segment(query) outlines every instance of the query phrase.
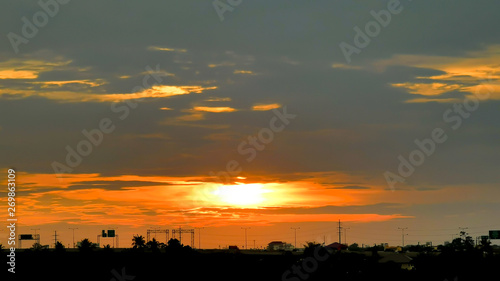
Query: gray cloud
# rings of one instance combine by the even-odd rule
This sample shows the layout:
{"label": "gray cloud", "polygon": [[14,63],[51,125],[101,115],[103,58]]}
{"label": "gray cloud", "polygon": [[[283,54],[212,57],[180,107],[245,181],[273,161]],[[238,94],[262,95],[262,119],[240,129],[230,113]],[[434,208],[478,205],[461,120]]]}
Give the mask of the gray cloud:
{"label": "gray cloud", "polygon": [[[206,175],[210,171],[223,169],[228,160],[242,161],[244,172],[258,176],[282,175],[280,180],[296,178],[294,172],[359,171],[371,177],[379,177],[385,170],[397,168],[397,156],[414,150],[414,139],[428,137],[433,128],[443,125],[442,114],[450,104],[403,104],[411,96],[404,90],[390,87],[390,83],[415,82],[419,76],[439,75],[440,70],[394,65],[381,72],[370,70],[371,63],[398,54],[414,54],[460,56],[499,42],[496,12],[500,4],[490,1],[458,1],[453,4],[402,1],[406,7],[352,63],[360,69],[333,69],[331,64],[345,61],[338,47],[339,42],[353,40],[355,25],[362,26],[371,20],[370,11],[384,9],[385,2],[364,3],[329,1],[245,1],[221,23],[209,1],[127,1],[73,1],[61,7],[60,12],[27,44],[20,45],[20,54],[14,54],[6,36],[0,43],[0,63],[12,58],[26,60],[58,58],[71,61],[66,70],[56,69],[43,72],[35,80],[2,79],[1,88],[25,90],[28,82],[82,79],[101,79],[107,83],[84,91],[97,94],[126,93],[141,83],[145,66],[160,66],[162,70],[175,76],[164,76],[164,85],[215,85],[218,90],[163,99],[146,99],[123,121],[119,121],[106,102],[65,103],[40,97],[17,99],[4,95],[0,103],[0,143],[2,151],[0,166],[16,166],[28,172],[52,173],[50,162],[65,160],[65,145],[75,146],[82,138],[81,130],[95,128],[101,118],[110,117],[118,127],[74,172],[110,175],[138,172],[145,175]],[[428,184],[490,183],[498,181],[498,101],[487,101],[458,131],[450,133],[450,139],[407,181],[413,185]],[[300,116],[251,163],[247,163],[235,150],[240,142],[267,125],[272,113],[248,111],[255,103],[281,103]],[[204,114],[204,120],[185,122],[196,126],[165,125],[165,120],[185,115],[196,105],[210,106],[205,100],[210,96],[232,98],[219,104],[236,108],[236,112],[220,114]],[[30,17],[39,7],[30,1],[14,1],[0,12],[4,23],[0,28],[0,34],[21,33],[21,16]],[[186,52],[151,51],[151,46],[185,49]],[[207,137],[215,133],[228,134],[230,138],[222,140]],[[251,70],[258,75],[235,75],[234,70]],[[446,96],[463,98],[464,93],[450,92]],[[161,136],[157,138],[145,138],[138,135]],[[170,107],[171,111],[160,111],[160,107]],[[33,86],[40,92],[46,91],[40,86]]]}

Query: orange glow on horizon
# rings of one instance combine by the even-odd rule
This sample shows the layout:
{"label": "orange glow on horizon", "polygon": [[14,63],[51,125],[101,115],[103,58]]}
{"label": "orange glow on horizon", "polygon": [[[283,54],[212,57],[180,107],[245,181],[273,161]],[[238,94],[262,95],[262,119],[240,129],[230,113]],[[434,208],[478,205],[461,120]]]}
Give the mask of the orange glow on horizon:
{"label": "orange glow on horizon", "polygon": [[[103,176],[99,174],[67,174],[60,180],[53,174],[32,174],[20,172],[18,176],[18,183],[27,194],[23,195],[23,208],[17,213],[23,217],[25,225],[40,225],[76,221],[81,225],[120,224],[136,227],[142,227],[148,224],[179,224],[221,226],[238,225],[244,223],[259,225],[268,225],[283,222],[314,222],[344,220],[361,221],[381,221],[405,217],[397,214],[332,214],[314,210],[319,207],[331,205],[336,206],[346,206],[372,204],[371,197],[383,191],[370,189],[350,190],[338,189],[308,181],[282,182],[261,182],[239,183],[235,185],[224,185],[206,181],[206,177],[174,177],[129,175],[113,176]],[[348,180],[349,177],[338,174],[325,176],[332,176],[340,180]],[[327,180],[318,175],[315,180]],[[6,215],[0,215],[1,219]]]}
{"label": "orange glow on horizon", "polygon": [[273,192],[271,190],[263,188],[263,184],[241,184],[237,185],[223,185],[216,189],[213,193],[221,202],[236,206],[255,206],[262,203],[270,201],[269,198],[264,196],[267,193]]}

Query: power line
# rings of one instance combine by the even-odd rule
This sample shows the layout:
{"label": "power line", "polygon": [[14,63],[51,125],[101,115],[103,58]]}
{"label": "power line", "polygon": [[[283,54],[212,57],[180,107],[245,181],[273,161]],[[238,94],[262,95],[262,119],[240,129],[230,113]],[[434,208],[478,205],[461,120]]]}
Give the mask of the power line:
{"label": "power line", "polygon": [[199,247],[197,248],[201,249],[201,229],[204,229],[204,227],[196,227],[194,228],[199,230],[199,234],[198,232],[199,236]]}
{"label": "power line", "polygon": [[56,233],[52,236],[54,236],[54,247],[58,246],[57,245],[57,238],[58,234],[57,236],[57,231],[53,231]]}
{"label": "power line", "polygon": [[295,241],[294,246],[296,249],[297,237],[296,239],[297,235],[297,229],[300,229],[300,227],[291,227],[292,231],[293,229],[295,233]]}
{"label": "power line", "polygon": [[37,233],[36,232],[38,230],[40,230],[40,228],[36,228],[32,229],[30,229],[35,231],[35,237]]}
{"label": "power line", "polygon": [[404,233],[405,230],[409,228],[407,227],[403,227],[405,228],[397,228],[400,229],[402,232],[402,247],[404,247],[404,238],[405,234]]}
{"label": "power line", "polygon": [[344,227],[344,235],[345,245],[349,245],[347,243],[347,230],[351,228],[347,227]]}
{"label": "power line", "polygon": [[247,229],[251,229],[251,227],[241,227],[241,229],[244,229],[245,233],[245,249],[247,249]]}
{"label": "power line", "polygon": [[70,229],[73,231],[73,248],[75,248],[75,243],[74,234],[74,230],[79,228],[67,228]]}
{"label": "power line", "polygon": [[339,244],[341,244],[341,233],[342,229],[340,220],[339,218],[338,224],[338,228],[339,240]]}

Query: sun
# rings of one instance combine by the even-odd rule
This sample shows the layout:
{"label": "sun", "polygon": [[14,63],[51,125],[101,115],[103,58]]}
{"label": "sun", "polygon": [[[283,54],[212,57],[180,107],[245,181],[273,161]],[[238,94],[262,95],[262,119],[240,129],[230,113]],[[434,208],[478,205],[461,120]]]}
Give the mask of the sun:
{"label": "sun", "polygon": [[221,203],[232,205],[241,206],[249,206],[262,204],[266,201],[265,194],[272,191],[264,189],[262,184],[239,184],[237,185],[224,185],[217,188],[213,193],[216,197],[217,196]]}

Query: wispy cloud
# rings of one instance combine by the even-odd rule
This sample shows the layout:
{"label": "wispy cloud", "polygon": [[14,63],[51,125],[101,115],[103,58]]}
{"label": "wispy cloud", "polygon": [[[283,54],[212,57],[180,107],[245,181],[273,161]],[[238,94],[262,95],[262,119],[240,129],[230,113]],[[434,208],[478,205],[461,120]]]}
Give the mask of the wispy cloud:
{"label": "wispy cloud", "polygon": [[148,50],[154,51],[158,51],[173,52],[186,53],[187,51],[186,49],[178,48],[163,47],[155,46],[152,46],[148,47]]}
{"label": "wispy cloud", "polygon": [[0,79],[36,79],[38,76],[38,72],[30,70],[1,70],[0,73]]}
{"label": "wispy cloud", "polygon": [[500,61],[500,45],[491,45],[484,49],[469,52],[464,56],[459,57],[443,56],[409,55],[395,55],[391,58],[377,61],[374,65],[377,70],[382,71],[391,66],[408,66],[435,70],[441,73],[436,75],[422,76],[415,77],[419,82],[391,83],[393,87],[403,88],[407,89],[409,93],[425,96],[433,96],[433,98],[419,98],[410,100],[409,102],[455,102],[457,99],[447,98],[438,98],[444,94],[453,91],[468,93],[472,93],[479,87],[489,86],[491,94],[489,99],[496,100],[500,99],[500,65],[496,62]]}
{"label": "wispy cloud", "polygon": [[277,103],[274,103],[270,104],[259,104],[252,106],[252,110],[255,111],[266,111],[279,108],[281,107],[281,105]]}
{"label": "wispy cloud", "polygon": [[413,83],[408,82],[404,83],[396,83],[391,86],[395,87],[408,89],[409,93],[427,96],[438,96],[444,93],[452,91],[461,89],[463,87],[457,84],[435,83]]}
{"label": "wispy cloud", "polygon": [[229,97],[211,97],[207,99],[205,99],[205,101],[210,102],[224,102],[233,100]]}
{"label": "wispy cloud", "polygon": [[254,75],[256,74],[252,71],[248,70],[234,70],[233,74],[245,74],[250,75]]}
{"label": "wispy cloud", "polygon": [[11,59],[6,61],[0,62],[0,79],[34,79],[38,78],[41,72],[46,72],[56,70],[67,70],[71,68],[69,66],[72,61],[65,59],[61,57],[53,57],[47,56],[45,60],[34,58],[29,57],[25,58],[19,58]]}
{"label": "wispy cloud", "polygon": [[199,111],[216,113],[225,112],[231,112],[238,111],[234,108],[228,107],[212,107],[202,106],[198,106],[193,108],[194,111]]}
{"label": "wispy cloud", "polygon": [[339,69],[346,69],[357,70],[362,69],[362,67],[348,64],[338,63],[334,63],[333,65],[332,63],[332,68]]}
{"label": "wispy cloud", "polygon": [[94,95],[89,99],[96,99],[100,101],[118,101],[135,99],[150,98],[161,98],[187,94],[194,93],[200,94],[204,91],[218,89],[214,86],[210,87],[194,86],[174,86],[160,85],[158,86],[154,86],[141,92],[126,94],[112,94],[98,95]]}
{"label": "wispy cloud", "polygon": [[150,98],[164,98],[181,95],[186,95],[192,93],[199,94],[207,90],[213,90],[218,88],[214,86],[210,87],[196,86],[178,86],[158,85],[140,92],[132,93],[100,94],[96,94],[85,91],[70,91],[66,90],[62,91],[47,91],[31,90],[9,89],[0,89],[0,94],[6,94],[12,96],[15,98],[23,98],[31,96],[38,96],[63,102],[117,102],[127,100]]}
{"label": "wispy cloud", "polygon": [[224,67],[235,66],[236,64],[237,63],[229,62],[223,62],[219,63],[214,63],[208,64],[208,67],[211,68]]}
{"label": "wispy cloud", "polygon": [[97,79],[93,80],[87,79],[83,79],[85,80],[73,80],[53,81],[44,81],[28,82],[32,84],[37,84],[41,85],[41,88],[48,88],[61,87],[67,85],[75,84],[79,84],[88,86],[93,87],[97,87],[106,84],[107,82],[102,79]]}

